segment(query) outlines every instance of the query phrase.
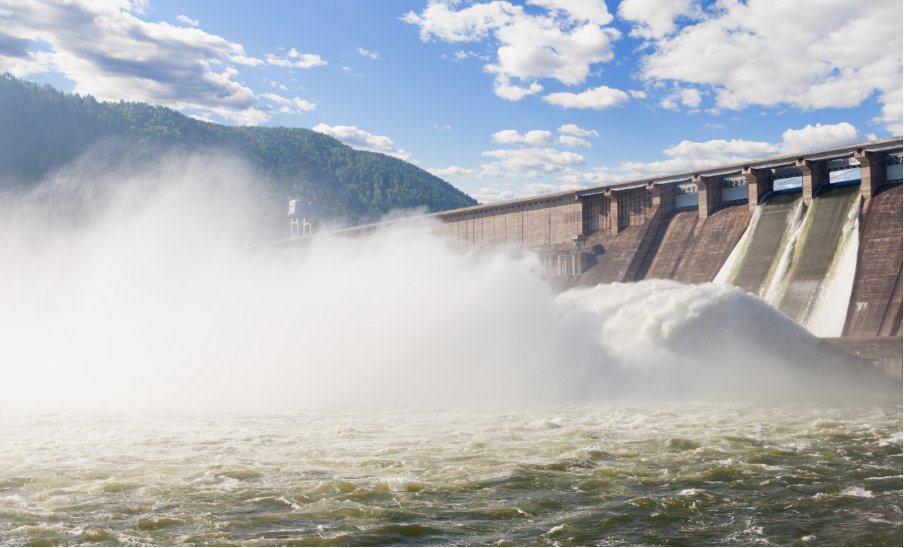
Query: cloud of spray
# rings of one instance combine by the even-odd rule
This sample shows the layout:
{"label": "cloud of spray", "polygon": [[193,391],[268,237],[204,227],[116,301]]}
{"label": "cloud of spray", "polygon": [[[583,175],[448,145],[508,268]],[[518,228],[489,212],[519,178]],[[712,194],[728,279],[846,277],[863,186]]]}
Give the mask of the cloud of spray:
{"label": "cloud of spray", "polygon": [[782,386],[801,389],[788,364],[813,351],[818,340],[763,302],[732,287],[711,284],[691,287],[663,280],[574,290],[556,297],[543,280],[536,255],[499,252],[479,254],[456,254],[430,231],[431,221],[406,219],[356,239],[321,233],[304,251],[248,252],[249,235],[254,235],[258,193],[244,164],[219,155],[165,160],[150,166],[99,166],[88,157],[53,176],[31,192],[3,195],[0,203],[0,360],[4,381],[0,386],[0,408],[30,410],[94,409],[285,410],[323,406],[419,405],[423,406],[569,404],[610,397],[719,397],[776,393]]}

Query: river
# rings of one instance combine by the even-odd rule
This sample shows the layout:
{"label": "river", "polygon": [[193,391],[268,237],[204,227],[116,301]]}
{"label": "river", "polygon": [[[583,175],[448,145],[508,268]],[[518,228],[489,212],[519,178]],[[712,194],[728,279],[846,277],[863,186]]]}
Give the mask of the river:
{"label": "river", "polygon": [[579,407],[525,408],[513,411],[416,409],[340,410],[285,414],[147,415],[20,415],[3,417],[0,430],[0,545],[233,545],[708,545],[902,545],[902,409],[899,397],[887,397],[868,404],[749,402],[602,403]]}

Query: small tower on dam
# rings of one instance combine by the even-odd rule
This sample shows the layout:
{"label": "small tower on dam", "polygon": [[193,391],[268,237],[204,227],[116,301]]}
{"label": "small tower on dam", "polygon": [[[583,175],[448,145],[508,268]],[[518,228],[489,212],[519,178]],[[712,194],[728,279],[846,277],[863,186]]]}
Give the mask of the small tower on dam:
{"label": "small tower on dam", "polygon": [[313,225],[317,219],[325,217],[327,213],[326,211],[309,203],[305,203],[300,200],[290,200],[287,216],[290,221],[290,236],[303,236],[312,234]]}

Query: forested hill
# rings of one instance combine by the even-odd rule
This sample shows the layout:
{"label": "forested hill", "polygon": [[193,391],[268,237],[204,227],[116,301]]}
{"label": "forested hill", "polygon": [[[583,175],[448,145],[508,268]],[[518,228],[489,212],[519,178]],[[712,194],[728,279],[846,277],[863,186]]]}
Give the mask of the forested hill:
{"label": "forested hill", "polygon": [[370,221],[393,209],[427,206],[431,212],[476,205],[475,200],[441,179],[407,162],[382,154],[355,150],[331,137],[308,129],[276,127],[232,127],[197,120],[165,107],[122,101],[115,103],[98,102],[92,97],[60,92],[47,85],[42,86],[6,75],[0,77],[0,185],[28,185],[40,180],[49,170],[73,160],[98,141],[114,139],[118,142],[135,143],[141,148],[189,153],[208,147],[223,148],[247,156],[269,193],[268,198],[283,216],[289,199],[298,198],[311,202],[352,223]]}

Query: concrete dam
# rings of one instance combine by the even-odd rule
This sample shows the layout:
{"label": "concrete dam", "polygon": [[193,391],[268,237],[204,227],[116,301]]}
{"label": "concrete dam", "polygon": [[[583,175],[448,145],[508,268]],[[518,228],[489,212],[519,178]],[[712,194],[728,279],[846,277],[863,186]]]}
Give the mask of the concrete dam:
{"label": "concrete dam", "polygon": [[[902,360],[902,138],[896,138],[631,181],[455,210],[428,215],[443,222],[436,230],[457,250],[511,248],[537,252],[549,281],[559,289],[652,279],[669,279],[688,284],[727,282],[761,298],[826,342],[870,361],[901,380]],[[265,245],[278,248],[305,245],[305,237]],[[351,236],[373,230],[378,224],[341,230]]]}

